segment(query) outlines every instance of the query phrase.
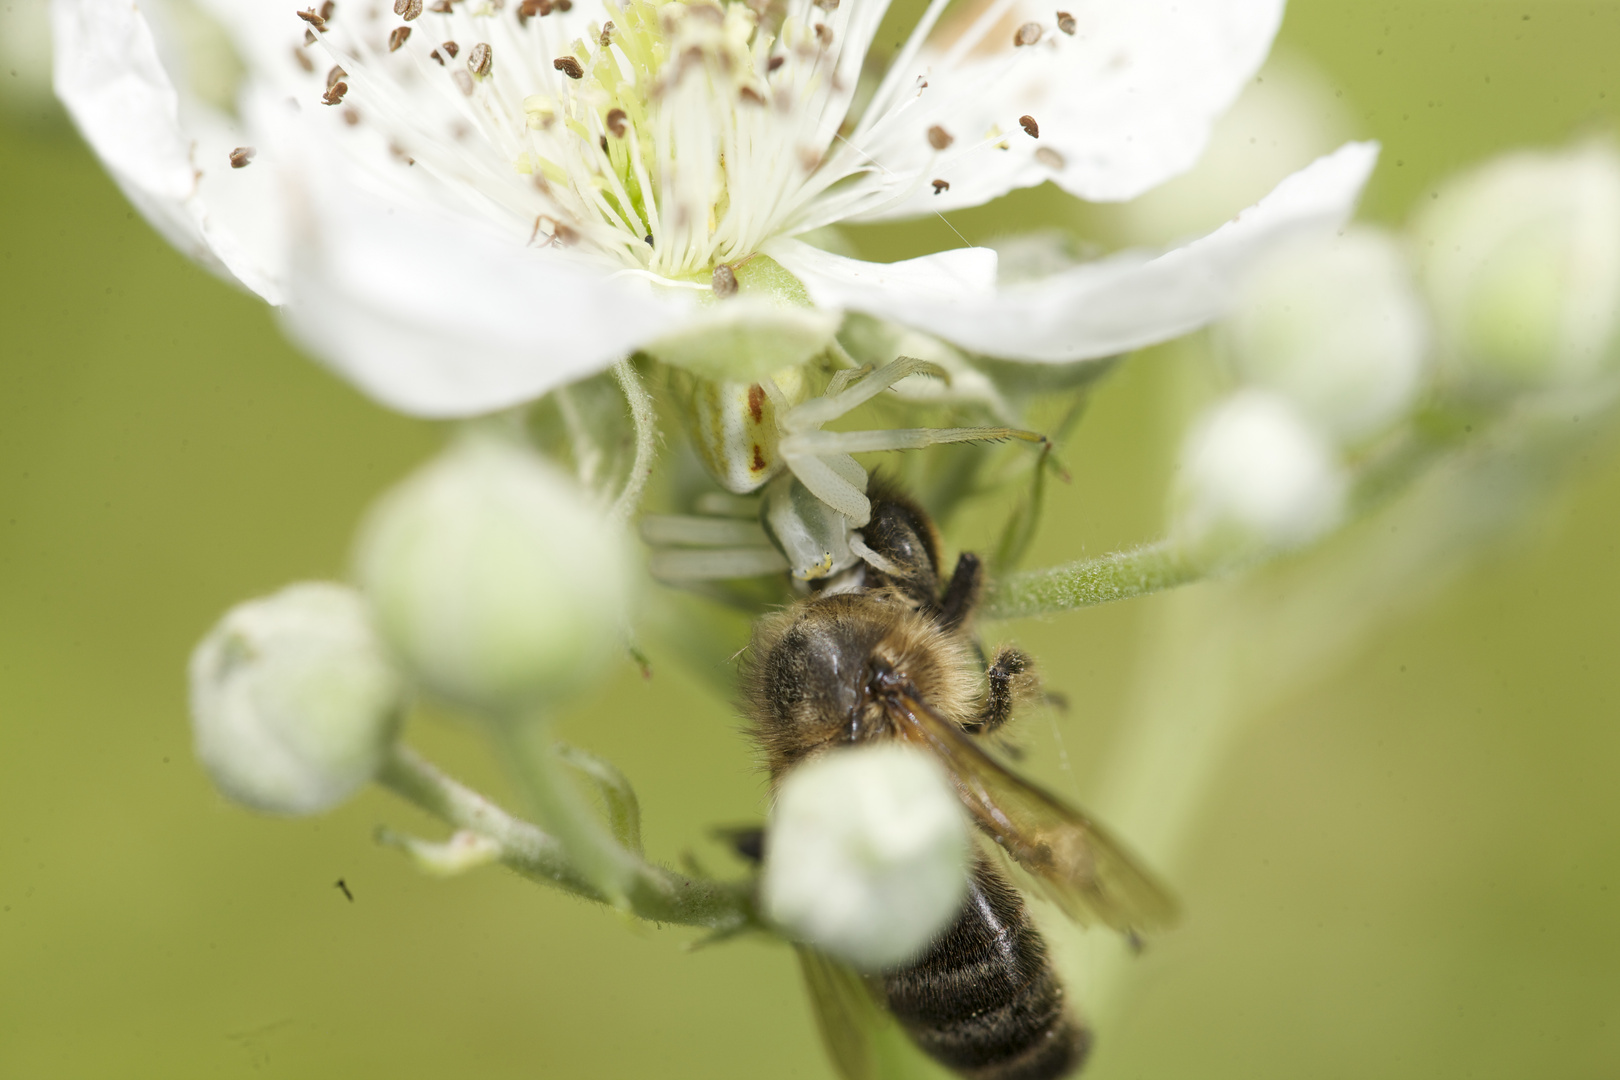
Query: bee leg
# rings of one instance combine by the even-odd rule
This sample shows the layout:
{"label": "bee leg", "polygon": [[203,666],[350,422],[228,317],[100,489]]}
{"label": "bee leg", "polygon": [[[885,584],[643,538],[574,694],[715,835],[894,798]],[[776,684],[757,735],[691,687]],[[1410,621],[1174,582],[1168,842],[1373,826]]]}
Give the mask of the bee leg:
{"label": "bee leg", "polygon": [[940,621],[944,628],[954,630],[963,624],[976,604],[981,591],[983,576],[982,564],[977,556],[964,551],[959,557],[951,578],[940,601]]}
{"label": "bee leg", "polygon": [[737,827],[718,827],[711,830],[711,835],[726,844],[744,861],[757,865],[763,861],[765,833],[764,828],[757,826],[739,826]]}
{"label": "bee leg", "polygon": [[888,584],[897,587],[922,610],[932,612],[939,601],[938,554],[938,537],[931,523],[922,510],[903,497],[897,495],[880,479],[875,482],[872,493],[873,505],[871,519],[863,531],[864,542],[895,569],[885,572],[868,571],[868,583],[875,585]]}
{"label": "bee leg", "polygon": [[1001,647],[987,669],[988,692],[978,720],[963,727],[971,734],[986,734],[997,730],[1008,722],[1018,701],[1036,688],[1037,684],[1032,662],[1027,655],[1012,647]]}

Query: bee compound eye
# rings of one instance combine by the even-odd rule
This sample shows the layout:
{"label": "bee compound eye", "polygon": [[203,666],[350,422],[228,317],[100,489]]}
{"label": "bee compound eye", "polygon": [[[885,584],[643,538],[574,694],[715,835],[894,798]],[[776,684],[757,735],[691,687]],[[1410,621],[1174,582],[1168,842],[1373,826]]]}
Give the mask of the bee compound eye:
{"label": "bee compound eye", "polygon": [[782,719],[800,726],[846,726],[846,719],[861,709],[864,697],[865,646],[850,638],[834,620],[812,616],[790,629],[773,650],[767,662],[766,681],[775,708]]}

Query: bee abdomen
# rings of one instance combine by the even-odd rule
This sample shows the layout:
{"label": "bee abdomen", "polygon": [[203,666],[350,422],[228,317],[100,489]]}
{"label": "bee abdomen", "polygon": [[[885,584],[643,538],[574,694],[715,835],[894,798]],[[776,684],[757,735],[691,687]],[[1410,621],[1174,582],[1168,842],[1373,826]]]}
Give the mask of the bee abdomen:
{"label": "bee abdomen", "polygon": [[1055,1080],[1077,1070],[1089,1050],[1090,1036],[1065,1006],[1063,988],[1048,960],[1043,940],[1030,922],[1021,897],[982,859],[976,866],[961,916],[918,961],[883,976],[886,1004],[917,1045],[937,1061],[971,1080]]}

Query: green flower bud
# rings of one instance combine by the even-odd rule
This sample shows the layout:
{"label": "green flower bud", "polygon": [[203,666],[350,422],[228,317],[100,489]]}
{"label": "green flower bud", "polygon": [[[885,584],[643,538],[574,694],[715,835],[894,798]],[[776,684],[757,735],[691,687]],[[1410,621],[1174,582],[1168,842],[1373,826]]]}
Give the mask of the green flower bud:
{"label": "green flower bud", "polygon": [[761,887],[766,916],[796,937],[867,971],[913,960],[953,919],[965,900],[970,846],[967,817],[939,764],[920,752],[897,744],[836,751],[792,771],[782,785],[771,817]]}
{"label": "green flower bud", "polygon": [[1344,474],[1328,447],[1285,398],[1263,391],[1248,389],[1220,403],[1200,420],[1184,444],[1180,467],[1171,492],[1171,536],[1188,551],[1212,564],[1300,547],[1331,530],[1342,518],[1346,487]]}
{"label": "green flower bud", "polygon": [[1221,329],[1227,350],[1243,380],[1287,396],[1305,416],[1344,442],[1354,443],[1387,428],[1411,408],[1425,372],[1428,349],[1427,315],[1417,296],[1402,251],[1391,237],[1378,230],[1357,228],[1335,237],[1324,237],[1285,247],[1263,263],[1244,284],[1236,307]]}
{"label": "green flower bud", "polygon": [[404,702],[403,683],[374,634],[362,599],[354,590],[335,584],[306,582],[233,608],[196,647],[189,666],[195,752],[217,787],[230,798],[260,811],[283,814],[311,814],[328,810],[347,799],[372,778],[398,730]]}
{"label": "green flower bud", "polygon": [[372,512],[358,543],[357,574],[385,639],[425,688],[449,700],[494,714],[512,714],[561,698],[589,682],[612,658],[621,655],[630,597],[631,566],[627,538],[564,474],[527,447],[491,431],[473,431],[386,496]]}
{"label": "green flower bud", "polygon": [[1454,378],[1478,378],[1497,385],[1578,380],[1591,377],[1614,362],[1620,317],[1620,154],[1608,143],[1595,143],[1556,153],[1522,152],[1500,157],[1445,184],[1414,224],[1423,262],[1423,277],[1444,342],[1447,363]]}

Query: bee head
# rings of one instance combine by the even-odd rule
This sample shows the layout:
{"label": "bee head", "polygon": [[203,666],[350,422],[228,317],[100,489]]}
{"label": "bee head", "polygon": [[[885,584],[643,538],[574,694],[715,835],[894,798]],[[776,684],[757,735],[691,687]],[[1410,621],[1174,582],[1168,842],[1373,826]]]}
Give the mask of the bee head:
{"label": "bee head", "polygon": [[893,736],[892,724],[884,707],[885,689],[900,679],[955,716],[957,698],[974,693],[970,648],[936,627],[896,590],[817,597],[763,622],[756,630],[751,663],[743,678],[750,712],[774,776],[806,757],[824,749]]}

